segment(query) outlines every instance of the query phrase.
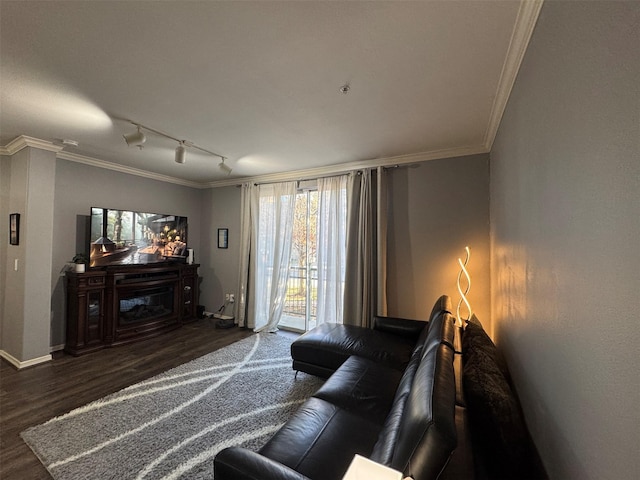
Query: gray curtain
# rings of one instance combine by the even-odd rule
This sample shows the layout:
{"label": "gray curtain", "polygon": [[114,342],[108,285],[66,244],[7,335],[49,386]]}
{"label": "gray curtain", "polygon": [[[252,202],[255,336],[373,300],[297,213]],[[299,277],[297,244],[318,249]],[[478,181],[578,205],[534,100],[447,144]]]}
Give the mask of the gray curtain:
{"label": "gray curtain", "polygon": [[376,249],[377,271],[376,300],[377,308],[376,315],[387,316],[387,292],[386,288],[387,282],[387,250],[388,218],[387,169],[383,167],[378,167],[376,172],[377,180],[376,201],[377,222]]}
{"label": "gray curtain", "polygon": [[254,316],[247,311],[251,305],[248,305],[248,298],[251,274],[249,269],[250,265],[252,229],[251,208],[251,199],[257,186],[251,183],[246,183],[241,186],[241,212],[240,243],[238,296],[235,308],[235,316],[236,322],[239,326],[244,327],[254,328],[255,325],[249,321]]}
{"label": "gray curtain", "polygon": [[349,207],[347,222],[347,260],[343,323],[371,328],[372,315],[386,315],[386,259],[387,219],[385,170],[380,166],[378,169],[369,169],[359,172],[354,180],[348,203]]}

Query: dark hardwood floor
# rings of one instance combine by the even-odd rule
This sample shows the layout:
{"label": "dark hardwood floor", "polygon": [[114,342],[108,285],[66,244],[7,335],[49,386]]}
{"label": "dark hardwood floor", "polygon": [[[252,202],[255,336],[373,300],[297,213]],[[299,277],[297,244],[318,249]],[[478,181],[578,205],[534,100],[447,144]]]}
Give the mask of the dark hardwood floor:
{"label": "dark hardwood floor", "polygon": [[25,429],[43,422],[181,364],[228,345],[253,334],[251,330],[237,328],[227,329],[215,329],[212,320],[204,319],[188,324],[177,330],[138,343],[106,349],[79,357],[75,357],[62,353],[55,354],[53,361],[18,371],[4,360],[0,361],[0,476],[1,480],[52,479],[47,471],[18,434]]}

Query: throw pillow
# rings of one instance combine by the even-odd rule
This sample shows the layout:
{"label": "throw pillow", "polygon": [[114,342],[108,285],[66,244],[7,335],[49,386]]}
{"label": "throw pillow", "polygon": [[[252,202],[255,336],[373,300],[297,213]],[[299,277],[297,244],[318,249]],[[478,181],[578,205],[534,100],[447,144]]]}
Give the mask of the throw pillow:
{"label": "throw pillow", "polygon": [[463,385],[468,414],[470,432],[474,444],[478,450],[476,457],[477,474],[478,478],[505,479],[524,479],[545,478],[546,476],[537,466],[537,456],[529,435],[518,401],[503,372],[507,366],[500,359],[496,347],[478,322],[469,324],[463,335]]}
{"label": "throw pillow", "polygon": [[506,363],[491,339],[484,330],[482,324],[475,314],[473,314],[464,328],[462,339],[462,344],[463,352],[475,352],[482,351],[485,355],[489,356],[498,367],[508,382],[510,383],[510,377]]}

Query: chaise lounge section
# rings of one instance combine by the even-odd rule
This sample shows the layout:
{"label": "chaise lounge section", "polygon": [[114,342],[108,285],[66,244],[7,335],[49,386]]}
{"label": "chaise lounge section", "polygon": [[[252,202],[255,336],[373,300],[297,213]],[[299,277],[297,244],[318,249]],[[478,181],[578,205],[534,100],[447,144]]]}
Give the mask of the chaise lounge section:
{"label": "chaise lounge section", "polygon": [[[405,369],[416,347],[421,345],[427,332],[429,323],[425,321],[378,316],[374,316],[372,328],[366,328],[344,324],[324,323],[303,335],[292,344],[291,349],[294,370],[326,378],[330,376],[351,356],[366,358],[381,364],[400,370]],[[451,313],[451,302],[448,296],[443,295],[436,301],[429,317],[430,321],[445,312]]]}

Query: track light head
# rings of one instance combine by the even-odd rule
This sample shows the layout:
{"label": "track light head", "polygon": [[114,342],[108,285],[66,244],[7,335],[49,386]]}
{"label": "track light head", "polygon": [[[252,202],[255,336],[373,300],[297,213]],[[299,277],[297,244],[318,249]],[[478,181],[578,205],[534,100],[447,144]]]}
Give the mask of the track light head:
{"label": "track light head", "polygon": [[181,142],[176,148],[175,153],[175,162],[180,164],[184,164],[186,159],[186,149],[185,144]]}
{"label": "track light head", "polygon": [[128,146],[137,146],[142,149],[142,145],[146,142],[146,137],[138,125],[137,131],[133,133],[124,135],[123,136]]}
{"label": "track light head", "polygon": [[174,159],[176,163],[184,164],[186,160],[186,151],[187,147],[199,150],[205,153],[222,158],[222,161],[219,165],[220,169],[230,175],[232,168],[224,164],[226,158],[219,154],[194,144],[193,142],[175,137],[164,132],[132,121],[129,122],[137,127],[137,132],[123,136],[129,146],[137,146],[141,149],[146,140],[146,138],[142,130],[147,130],[159,136],[167,138],[178,142],[178,145],[175,150],[175,155]]}
{"label": "track light head", "polygon": [[232,168],[223,162],[225,162],[225,157],[222,157],[222,162],[218,165],[220,169],[228,175],[232,172]]}

